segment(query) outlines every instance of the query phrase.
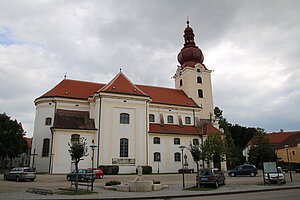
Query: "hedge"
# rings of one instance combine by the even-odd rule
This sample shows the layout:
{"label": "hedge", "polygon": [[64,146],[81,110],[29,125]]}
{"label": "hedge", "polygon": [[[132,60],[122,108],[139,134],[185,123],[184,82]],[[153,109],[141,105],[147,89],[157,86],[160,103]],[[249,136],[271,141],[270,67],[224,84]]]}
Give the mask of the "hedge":
{"label": "hedge", "polygon": [[103,171],[104,175],[117,175],[119,171],[119,166],[111,165],[101,165],[97,168],[99,168]]}
{"label": "hedge", "polygon": [[[150,166],[142,166],[142,174],[152,174],[152,167]],[[138,171],[136,168],[136,173],[138,173]]]}

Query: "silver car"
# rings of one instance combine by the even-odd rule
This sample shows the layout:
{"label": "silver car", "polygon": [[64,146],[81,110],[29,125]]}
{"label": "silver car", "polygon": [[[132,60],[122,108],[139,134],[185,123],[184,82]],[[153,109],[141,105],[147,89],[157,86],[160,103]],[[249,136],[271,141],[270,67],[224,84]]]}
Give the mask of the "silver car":
{"label": "silver car", "polygon": [[13,168],[10,172],[4,174],[4,179],[7,180],[15,180],[19,182],[19,181],[26,180],[34,181],[36,177],[36,172],[34,168],[26,167],[15,167],[17,168]]}

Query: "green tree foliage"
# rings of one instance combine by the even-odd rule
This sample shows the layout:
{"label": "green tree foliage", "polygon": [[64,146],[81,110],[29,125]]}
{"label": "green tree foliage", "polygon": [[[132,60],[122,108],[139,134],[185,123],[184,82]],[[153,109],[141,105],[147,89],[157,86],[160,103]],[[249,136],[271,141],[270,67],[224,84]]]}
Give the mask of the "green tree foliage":
{"label": "green tree foliage", "polygon": [[0,152],[1,164],[1,168],[3,168],[4,160],[5,157],[13,158],[18,157],[18,156],[26,151],[28,147],[26,141],[23,137],[25,133],[22,127],[22,124],[20,123],[16,120],[11,120],[11,118],[4,113],[0,115]]}
{"label": "green tree foliage", "polygon": [[81,137],[77,140],[71,140],[71,141],[69,144],[68,142],[69,148],[68,152],[69,151],[71,158],[75,165],[76,174],[75,189],[76,194],[78,191],[78,165],[81,159],[86,156],[88,155],[87,152],[88,149],[86,139],[85,139]]}
{"label": "green tree foliage", "polygon": [[249,157],[249,162],[257,166],[261,166],[263,162],[269,162],[276,161],[277,157],[275,151],[275,150],[271,144],[270,143],[267,137],[265,137],[265,132],[262,130],[264,129],[258,129],[258,131],[256,135],[254,137],[252,141],[253,143],[252,147],[250,148]]}
{"label": "green tree foliage", "polygon": [[202,143],[200,147],[201,149],[201,156],[202,160],[203,160],[209,164],[211,162],[215,162],[213,163],[219,164],[224,161],[225,161],[225,158],[227,150],[226,140],[223,138],[222,138],[221,134],[208,134],[208,136],[206,140]]}
{"label": "green tree foliage", "polygon": [[[192,145],[192,144],[191,142],[190,147],[189,149],[195,163],[196,163],[197,169],[197,174],[199,178],[199,161],[200,161],[202,157],[202,153],[199,145]],[[200,187],[200,179],[198,179],[198,187]]]}

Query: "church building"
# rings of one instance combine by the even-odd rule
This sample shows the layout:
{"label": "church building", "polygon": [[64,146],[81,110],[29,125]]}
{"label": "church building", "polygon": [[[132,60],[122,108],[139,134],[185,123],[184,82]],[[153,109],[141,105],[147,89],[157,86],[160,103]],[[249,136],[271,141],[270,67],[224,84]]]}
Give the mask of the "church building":
{"label": "church building", "polygon": [[[68,143],[81,137],[86,138],[88,146],[88,155],[79,164],[79,168],[90,168],[93,153],[89,145],[96,145],[94,156],[95,166],[104,165],[119,165],[119,173],[135,173],[137,165],[152,166],[153,173],[160,172],[164,173],[175,172],[182,168],[182,160],[185,167],[191,169],[196,169],[196,165],[193,160],[188,149],[184,149],[183,156],[179,146],[189,147],[190,143],[195,144],[201,144],[206,139],[208,134],[221,133],[214,119],[213,101],[211,79],[211,71],[203,64],[204,58],[201,49],[196,46],[194,39],[194,33],[187,20],[187,26],[184,31],[184,45],[178,55],[178,61],[181,65],[174,68],[175,89],[153,86],[132,83],[121,71],[108,83],[88,82],[68,79],[64,79],[53,88],[35,100],[36,110],[32,150],[36,155],[31,160],[38,172],[61,173],[67,173],[74,168],[68,149]],[[221,163],[222,169],[226,169],[225,163]]]}

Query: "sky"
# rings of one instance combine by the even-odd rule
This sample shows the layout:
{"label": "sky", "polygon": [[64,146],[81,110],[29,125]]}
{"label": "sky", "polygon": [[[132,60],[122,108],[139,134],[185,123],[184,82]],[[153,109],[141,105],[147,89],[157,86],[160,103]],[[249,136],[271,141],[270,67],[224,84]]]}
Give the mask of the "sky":
{"label": "sky", "polygon": [[4,113],[21,122],[28,138],[33,136],[35,112],[34,100],[58,84],[66,75],[68,79],[107,83],[118,73],[120,69],[133,83],[174,88],[173,76],[179,64],[177,60],[177,55],[183,46],[183,32],[186,26],[187,16],[194,31],[196,44],[202,50],[206,67],[212,70],[212,78],[214,105],[223,110],[223,115],[230,123],[250,127],[263,127],[267,132],[300,130],[300,44],[300,1],[296,0],[222,0],[212,0],[208,1],[194,0],[111,0],[107,1],[89,0],[37,0],[1,0],[0,5],[0,113]]}

